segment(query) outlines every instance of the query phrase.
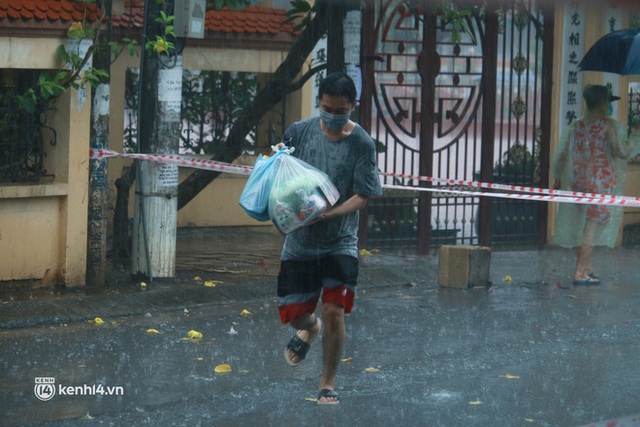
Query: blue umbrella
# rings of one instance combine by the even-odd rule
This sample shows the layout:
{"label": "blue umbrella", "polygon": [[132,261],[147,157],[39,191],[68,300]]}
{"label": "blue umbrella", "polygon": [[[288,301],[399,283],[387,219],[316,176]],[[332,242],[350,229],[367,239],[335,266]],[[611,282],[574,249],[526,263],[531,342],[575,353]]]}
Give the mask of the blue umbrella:
{"label": "blue umbrella", "polygon": [[611,32],[596,41],[586,54],[578,66],[581,71],[594,71],[607,72],[625,75],[640,74],[640,28],[627,29]]}

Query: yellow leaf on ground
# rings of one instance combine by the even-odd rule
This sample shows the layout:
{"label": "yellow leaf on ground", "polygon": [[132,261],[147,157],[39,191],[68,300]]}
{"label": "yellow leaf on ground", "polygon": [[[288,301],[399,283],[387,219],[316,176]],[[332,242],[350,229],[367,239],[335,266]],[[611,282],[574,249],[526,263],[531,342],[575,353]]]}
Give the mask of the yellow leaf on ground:
{"label": "yellow leaf on ground", "polygon": [[317,403],[318,399],[316,398],[311,398],[307,397],[303,400],[310,402],[312,402]]}
{"label": "yellow leaf on ground", "polygon": [[371,252],[375,254],[380,252],[380,250],[378,249],[373,248]]}
{"label": "yellow leaf on ground", "polygon": [[228,364],[223,364],[216,366],[214,369],[215,373],[228,373],[232,372],[232,369],[230,365]]}
{"label": "yellow leaf on ground", "polygon": [[507,275],[503,280],[505,282],[512,282],[512,280],[513,280],[511,276]]}
{"label": "yellow leaf on ground", "polygon": [[480,405],[483,403],[479,400],[474,400],[476,401],[471,401],[467,403],[470,405]]}
{"label": "yellow leaf on ground", "polygon": [[359,252],[360,255],[363,256],[370,256],[371,254],[371,252],[365,249],[361,249]]}
{"label": "yellow leaf on ground", "polygon": [[202,281],[202,278],[199,276],[195,276],[193,280],[196,281]]}
{"label": "yellow leaf on ground", "polygon": [[504,375],[500,375],[501,378],[512,379],[517,379],[521,378],[517,375],[510,374],[506,374]]}
{"label": "yellow leaf on ground", "polygon": [[219,282],[215,281],[206,281],[205,283],[204,281],[204,286],[207,287],[216,287]]}
{"label": "yellow leaf on ground", "polygon": [[97,317],[93,319],[92,322],[98,325],[100,325],[104,324],[103,318],[102,320],[100,317]]}
{"label": "yellow leaf on ground", "polygon": [[239,313],[243,316],[251,315],[252,313],[248,310],[247,309],[243,309],[241,313]]}
{"label": "yellow leaf on ground", "polygon": [[188,337],[189,338],[194,340],[203,338],[203,334],[200,332],[194,330],[190,330],[187,335]]}
{"label": "yellow leaf on ground", "polygon": [[159,334],[159,331],[155,329],[152,328],[145,331],[149,334]]}
{"label": "yellow leaf on ground", "polygon": [[142,288],[146,288],[147,285],[146,282],[141,282],[140,285]]}
{"label": "yellow leaf on ground", "polygon": [[380,369],[373,367],[369,367],[364,369],[365,372],[379,372],[380,370]]}
{"label": "yellow leaf on ground", "polygon": [[342,359],[342,362],[347,363],[349,363],[353,361],[353,358],[351,357],[346,358]]}

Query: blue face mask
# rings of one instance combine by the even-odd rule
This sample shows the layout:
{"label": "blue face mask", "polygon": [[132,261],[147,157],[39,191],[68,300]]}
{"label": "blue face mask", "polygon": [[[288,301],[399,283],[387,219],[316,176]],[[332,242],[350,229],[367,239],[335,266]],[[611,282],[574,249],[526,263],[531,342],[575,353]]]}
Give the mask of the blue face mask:
{"label": "blue face mask", "polygon": [[612,104],[609,104],[609,114],[607,115],[612,116],[614,109]]}
{"label": "blue face mask", "polygon": [[340,129],[348,123],[350,116],[349,114],[341,115],[334,115],[324,111],[320,109],[320,117],[325,125],[331,130],[335,131]]}

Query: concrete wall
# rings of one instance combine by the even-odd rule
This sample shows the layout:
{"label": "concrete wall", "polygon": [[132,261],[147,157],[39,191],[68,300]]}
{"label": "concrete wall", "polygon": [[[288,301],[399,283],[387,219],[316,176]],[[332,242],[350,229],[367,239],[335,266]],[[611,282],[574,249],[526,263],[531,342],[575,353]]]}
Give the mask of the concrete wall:
{"label": "concrete wall", "polygon": [[[84,284],[86,263],[87,195],[88,173],[88,149],[90,114],[90,94],[82,105],[77,91],[71,90],[56,101],[54,108],[48,115],[49,124],[57,131],[57,145],[48,144],[51,135],[43,135],[46,153],[45,164],[48,173],[53,175],[53,179],[39,184],[0,184],[0,281],[10,280],[41,279],[46,283],[60,283],[70,285]],[[6,37],[0,39],[0,66],[4,68],[27,69],[55,69],[60,67],[55,51],[64,40]]]}

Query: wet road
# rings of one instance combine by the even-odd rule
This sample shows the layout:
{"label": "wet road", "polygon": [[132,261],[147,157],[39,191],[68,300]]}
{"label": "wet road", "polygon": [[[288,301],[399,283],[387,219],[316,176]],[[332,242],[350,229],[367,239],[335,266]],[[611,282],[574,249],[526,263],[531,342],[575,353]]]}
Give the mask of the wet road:
{"label": "wet road", "polygon": [[[190,283],[179,288],[185,302],[160,306],[145,302],[140,311],[94,310],[106,322],[102,326],[84,319],[0,330],[0,406],[4,415],[1,425],[74,426],[108,425],[119,426],[251,426],[256,425],[343,426],[573,426],[640,413],[640,296],[639,251],[611,251],[599,257],[608,280],[599,287],[573,287],[566,282],[572,253],[561,252],[492,254],[493,287],[467,291],[439,288],[435,280],[437,259],[373,256],[364,264],[354,313],[347,318],[347,340],[338,378],[342,402],[336,407],[318,407],[313,401],[321,366],[320,340],[315,343],[303,365],[290,369],[283,360],[283,348],[293,331],[279,323],[273,292],[271,272],[264,272],[266,288],[244,299],[218,297],[233,280],[207,289]],[[36,377],[54,378],[64,393],[40,402],[34,391]],[[216,374],[213,369],[224,362],[232,367],[231,373]],[[185,339],[191,329],[203,333],[202,341]],[[86,395],[67,395],[75,387]],[[103,395],[91,392],[102,385]],[[501,280],[512,275],[513,282]]]}

